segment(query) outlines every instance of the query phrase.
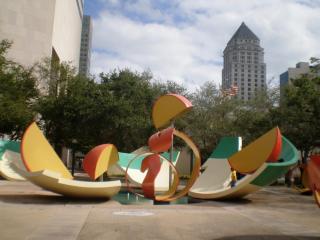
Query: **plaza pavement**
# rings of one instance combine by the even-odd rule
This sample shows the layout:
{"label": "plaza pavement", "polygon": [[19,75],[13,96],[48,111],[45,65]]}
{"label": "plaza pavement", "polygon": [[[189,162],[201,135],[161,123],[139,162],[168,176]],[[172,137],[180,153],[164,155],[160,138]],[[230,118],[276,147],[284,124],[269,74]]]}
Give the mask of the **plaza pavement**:
{"label": "plaza pavement", "polygon": [[66,198],[41,189],[28,182],[11,182],[0,180],[0,240],[37,239],[41,240],[62,239],[79,239],[88,240],[103,239],[107,240],[116,239],[198,239],[239,240],[272,239],[277,240],[302,239],[313,240],[320,239],[320,211],[311,196],[303,196],[291,189],[284,187],[268,187],[239,201],[220,202],[212,201],[203,201],[186,205],[151,205],[146,203],[135,205],[122,205],[115,200],[105,201],[92,200],[86,201]]}

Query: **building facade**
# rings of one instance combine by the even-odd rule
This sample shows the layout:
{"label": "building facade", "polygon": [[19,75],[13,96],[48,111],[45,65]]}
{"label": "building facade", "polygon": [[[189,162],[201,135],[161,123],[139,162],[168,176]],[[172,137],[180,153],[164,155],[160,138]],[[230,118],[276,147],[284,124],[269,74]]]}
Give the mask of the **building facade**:
{"label": "building facade", "polygon": [[314,68],[314,66],[310,66],[308,62],[298,62],[295,68],[288,68],[288,70],[280,75],[280,101],[283,101],[284,97],[284,95],[285,87],[291,84],[291,81],[300,77],[301,77],[306,74],[311,74],[315,76],[320,76],[320,72],[312,72],[312,68]]}
{"label": "building facade", "polygon": [[65,61],[70,63],[78,69],[80,50],[81,31],[83,14],[83,0],[1,0],[0,15],[0,38],[9,40],[14,43],[8,53],[9,58],[25,66],[30,66],[44,58],[53,56],[60,61]]}
{"label": "building facade", "polygon": [[264,49],[260,45],[260,39],[247,27],[245,23],[242,23],[229,41],[223,53],[224,60],[224,64],[222,72],[222,89],[227,90],[235,86],[238,88],[237,96],[238,98],[245,101],[250,100],[256,93],[265,88],[266,84],[266,65],[264,62]]}
{"label": "building facade", "polygon": [[82,26],[81,43],[80,53],[79,72],[81,74],[87,76],[90,74],[90,65],[91,57],[92,37],[92,29],[93,29],[92,25],[92,21],[90,16],[85,15],[83,18]]}

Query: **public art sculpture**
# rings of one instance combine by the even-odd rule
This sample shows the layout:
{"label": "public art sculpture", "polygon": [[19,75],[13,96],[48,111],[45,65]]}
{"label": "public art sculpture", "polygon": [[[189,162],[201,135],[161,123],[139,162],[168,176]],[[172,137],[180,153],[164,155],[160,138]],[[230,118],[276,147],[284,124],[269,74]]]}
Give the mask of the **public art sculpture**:
{"label": "public art sculpture", "polygon": [[[36,124],[37,123],[32,123],[27,129],[24,134],[21,143],[21,157],[28,172],[21,170],[23,169],[16,168],[19,174],[31,182],[43,188],[66,196],[92,198],[107,198],[112,196],[120,191],[121,185],[120,181],[97,182],[79,181],[73,179],[73,177],[53,149]],[[116,160],[117,155],[111,153],[118,150],[112,145],[106,145],[101,151],[96,154],[97,159],[96,166],[90,175],[94,175],[100,171],[100,156],[104,154],[112,159],[103,159],[113,164]],[[91,153],[89,153],[89,158],[91,159]],[[96,149],[92,149],[95,153]]]}
{"label": "public art sculpture", "polygon": [[308,185],[311,190],[313,193],[315,200],[319,207],[320,207],[320,155],[312,155],[311,157],[310,155],[310,160],[307,165],[308,179]]}
{"label": "public art sculpture", "polygon": [[[153,123],[158,132],[152,135],[148,141],[148,147],[144,147],[132,153],[119,153],[116,147],[111,144],[103,144],[93,148],[84,158],[83,167],[93,181],[109,169],[111,165],[118,164],[120,169],[124,172],[127,188],[134,193],[158,201],[172,201],[186,195],[196,198],[207,199],[220,199],[241,197],[270,184],[283,174],[293,165],[297,162],[298,158],[297,150],[289,140],[282,136],[278,128],[274,128],[241,150],[241,137],[229,137],[223,138],[217,147],[202,167],[205,171],[200,175],[200,153],[194,142],[186,134],[175,129],[174,124],[175,119],[179,118],[192,109],[192,103],[184,97],[176,94],[167,94],[159,98],[155,103],[152,110],[152,117]],[[120,191],[121,185],[120,180],[103,182],[81,181],[75,180],[53,149],[36,124],[32,123],[25,132],[21,144],[21,158],[25,168],[17,166],[16,161],[9,164],[15,173],[43,188],[66,196],[90,198],[98,197],[109,198]],[[176,163],[180,153],[173,150],[174,138],[180,138],[192,150],[194,157],[194,163],[190,178],[182,189],[178,190],[179,180],[179,174],[176,168]],[[244,175],[242,179],[238,181],[234,187],[229,187],[231,168]],[[315,197],[319,199],[318,173],[314,173],[315,182],[314,187]],[[132,186],[132,182],[139,187],[142,193],[138,193]]]}
{"label": "public art sculpture", "polygon": [[[189,100],[182,96],[174,94],[168,94],[160,97],[154,104],[152,112],[152,118],[154,125],[157,129],[166,128],[151,136],[148,141],[148,150],[143,151],[129,162],[126,171],[126,181],[128,189],[138,195],[142,194],[135,193],[130,186],[128,179],[128,170],[134,161],[141,156],[145,157],[141,165],[141,171],[145,172],[148,168],[148,172],[142,184],[143,196],[159,201],[173,201],[187,194],[190,188],[191,188],[199,174],[201,161],[200,157],[200,153],[198,149],[191,139],[184,133],[179,131],[174,128],[174,120],[180,117],[185,113],[192,109],[192,105]],[[177,170],[170,160],[160,155],[162,153],[171,150],[171,155],[173,150],[172,148],[174,139],[174,137],[178,137],[184,141],[192,151],[195,157],[195,160],[191,175],[186,185],[183,189],[177,192],[177,190],[179,183],[179,175]],[[160,195],[155,195],[155,189],[154,182],[161,168],[161,160],[168,163],[170,170],[168,176],[168,190]],[[173,178],[171,182],[172,175],[171,172],[173,173]]]}
{"label": "public art sculpture", "polygon": [[[248,194],[256,191],[271,184],[288,171],[291,166],[295,165],[298,159],[298,152],[291,142],[282,136],[280,141],[280,134],[279,129],[275,128],[262,136],[252,143],[248,145],[241,151],[241,138],[235,137],[230,137],[222,138],[219,144],[215,150],[210,156],[203,166],[205,169],[189,192],[190,196],[203,199],[224,199],[242,197]],[[244,175],[236,184],[232,189],[228,184],[231,172],[230,165],[240,173]],[[282,159],[282,161],[273,162],[276,159]],[[261,161],[259,166],[256,162]]]}

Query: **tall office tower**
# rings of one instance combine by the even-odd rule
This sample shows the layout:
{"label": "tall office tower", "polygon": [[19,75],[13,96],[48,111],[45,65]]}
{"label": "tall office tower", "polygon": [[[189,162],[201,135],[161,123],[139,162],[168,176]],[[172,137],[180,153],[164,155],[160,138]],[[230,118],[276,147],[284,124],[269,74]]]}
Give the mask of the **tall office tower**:
{"label": "tall office tower", "polygon": [[91,17],[86,15],[83,18],[82,27],[81,44],[80,53],[79,72],[81,74],[87,76],[90,74],[90,61],[91,57],[92,37],[92,24]]}
{"label": "tall office tower", "polygon": [[79,63],[81,31],[83,12],[83,0],[1,0],[0,6],[0,38],[9,40],[13,42],[11,49],[9,49],[7,57],[25,66],[30,66],[45,57],[51,57],[58,61],[62,61],[71,62],[77,69]]}
{"label": "tall office tower", "polygon": [[264,62],[264,52],[262,47],[260,47],[260,39],[247,27],[245,23],[242,23],[238,29],[229,41],[224,51],[224,66],[222,72],[222,90],[228,90],[234,86],[238,87],[237,97],[245,101],[251,99],[257,91],[262,90],[266,85],[266,65]]}

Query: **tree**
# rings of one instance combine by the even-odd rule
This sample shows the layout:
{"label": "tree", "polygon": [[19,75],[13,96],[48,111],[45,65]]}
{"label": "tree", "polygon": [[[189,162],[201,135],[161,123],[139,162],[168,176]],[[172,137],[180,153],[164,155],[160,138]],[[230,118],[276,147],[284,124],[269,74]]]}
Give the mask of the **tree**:
{"label": "tree", "polygon": [[187,118],[188,125],[187,130],[199,147],[202,155],[203,160],[207,158],[217,144],[221,137],[230,135],[234,135],[232,124],[233,118],[233,114],[239,102],[234,98],[224,97],[216,86],[212,82],[207,82],[197,90],[193,95],[191,99],[194,106],[194,108]]}
{"label": "tree", "polygon": [[104,138],[110,142],[114,143],[121,151],[132,151],[142,146],[146,145],[148,139],[155,130],[151,121],[151,116],[152,106],[159,93],[157,89],[154,88],[151,82],[152,76],[149,71],[141,73],[133,72],[128,69],[114,71],[107,74],[101,73],[101,83],[99,87],[102,94],[108,98],[110,108],[106,112],[107,121],[102,129]]}
{"label": "tree", "polygon": [[268,131],[274,127],[279,126],[280,122],[280,118],[278,106],[279,104],[279,87],[274,87],[259,91],[258,91],[252,99],[247,102],[242,102],[238,107],[234,113],[234,117],[233,126],[234,130],[238,135],[242,137],[244,145],[248,144]]}
{"label": "tree", "polygon": [[312,75],[305,75],[300,78],[292,80],[292,84],[288,86],[285,92],[285,97],[283,106],[281,106],[282,122],[282,128],[285,134],[295,145],[302,153],[302,162],[306,162],[310,151],[320,139],[320,128],[319,124],[320,114],[320,78]]}
{"label": "tree", "polygon": [[87,78],[81,75],[76,75],[75,69],[66,63],[54,63],[46,60],[37,66],[38,74],[41,78],[43,87],[43,92],[37,104],[37,110],[40,115],[39,123],[43,126],[47,137],[55,148],[57,153],[61,153],[63,147],[71,148],[74,152],[79,151],[86,152],[94,146],[98,142],[96,132],[100,130],[98,124],[100,120],[101,110],[100,106],[104,106],[105,102],[103,100],[97,84],[93,79]]}
{"label": "tree", "polygon": [[33,68],[26,68],[6,58],[6,53],[10,48],[12,43],[6,40],[2,40],[0,43],[0,136],[7,135],[14,139],[20,138],[27,125],[33,120],[36,115],[36,113],[33,108],[34,104],[36,101],[39,93],[37,87],[37,80]]}

